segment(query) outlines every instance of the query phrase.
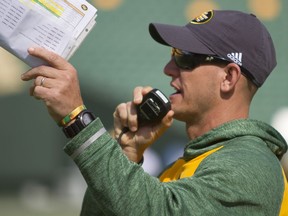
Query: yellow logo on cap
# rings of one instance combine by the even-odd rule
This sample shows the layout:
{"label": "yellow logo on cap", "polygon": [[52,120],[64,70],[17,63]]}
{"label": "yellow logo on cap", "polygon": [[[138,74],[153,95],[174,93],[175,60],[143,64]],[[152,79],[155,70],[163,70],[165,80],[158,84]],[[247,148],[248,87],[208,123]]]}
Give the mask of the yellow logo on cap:
{"label": "yellow logo on cap", "polygon": [[195,17],[194,19],[190,21],[190,23],[195,24],[203,24],[209,22],[212,18],[214,14],[212,10],[211,10],[207,12],[205,12],[199,16]]}

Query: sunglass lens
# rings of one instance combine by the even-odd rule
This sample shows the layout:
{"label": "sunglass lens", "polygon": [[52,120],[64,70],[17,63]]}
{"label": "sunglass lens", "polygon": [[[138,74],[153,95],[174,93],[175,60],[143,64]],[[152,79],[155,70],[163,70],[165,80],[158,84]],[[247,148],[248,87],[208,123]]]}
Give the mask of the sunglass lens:
{"label": "sunglass lens", "polygon": [[178,67],[183,69],[190,70],[194,68],[195,66],[195,58],[191,57],[193,56],[185,55],[176,55],[175,54],[174,59],[175,62]]}
{"label": "sunglass lens", "polygon": [[182,51],[178,49],[173,48],[172,51],[172,57],[173,57],[175,62],[178,67],[187,70],[191,70],[196,66],[195,55],[195,54],[187,52]]}

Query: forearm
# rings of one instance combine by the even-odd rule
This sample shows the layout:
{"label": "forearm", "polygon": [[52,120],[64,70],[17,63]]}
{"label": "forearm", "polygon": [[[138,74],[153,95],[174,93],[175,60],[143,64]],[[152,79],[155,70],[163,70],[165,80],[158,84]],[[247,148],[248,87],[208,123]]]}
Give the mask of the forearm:
{"label": "forearm", "polygon": [[135,163],[128,160],[126,156],[123,154],[121,149],[117,142],[112,138],[108,132],[103,132],[103,127],[99,120],[94,122],[82,132],[67,144],[65,151],[68,155],[73,156],[75,161],[88,185],[90,191],[90,195],[101,209],[108,215],[128,215],[135,211],[135,215],[139,215],[139,212],[147,210],[147,205],[153,204],[149,197],[156,190],[163,190],[158,186],[161,184],[157,178],[152,177],[145,173],[141,167]]}

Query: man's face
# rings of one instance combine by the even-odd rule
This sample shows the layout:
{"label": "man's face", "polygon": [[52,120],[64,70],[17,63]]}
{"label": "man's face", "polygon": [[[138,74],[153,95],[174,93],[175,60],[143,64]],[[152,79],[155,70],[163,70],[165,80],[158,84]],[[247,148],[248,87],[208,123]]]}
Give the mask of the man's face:
{"label": "man's face", "polygon": [[175,63],[172,57],[171,59],[167,64],[164,69],[164,73],[172,78],[170,85],[177,91],[170,95],[172,109],[175,113],[174,118],[187,123],[191,121],[197,121],[197,119],[204,117],[205,113],[209,112],[214,106],[220,93],[219,92],[221,77],[224,73],[222,68],[218,66],[210,64],[206,64],[198,66],[192,69],[182,69],[178,67]]}

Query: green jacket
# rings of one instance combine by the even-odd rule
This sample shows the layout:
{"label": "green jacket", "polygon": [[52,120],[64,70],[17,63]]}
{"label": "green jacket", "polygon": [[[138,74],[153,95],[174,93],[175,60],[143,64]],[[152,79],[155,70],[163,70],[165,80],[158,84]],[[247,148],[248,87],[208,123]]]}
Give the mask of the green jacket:
{"label": "green jacket", "polygon": [[[64,149],[67,154],[72,157],[79,168],[88,186],[83,202],[81,216],[88,216],[97,215],[138,216],[142,215],[155,216],[215,215],[220,216],[250,215],[263,215],[267,216],[278,215],[283,201],[284,187],[284,179],[279,159],[287,151],[287,144],[280,134],[270,126],[262,122],[251,120],[238,120],[227,123],[191,141],[187,145],[182,159],[188,161],[204,154],[213,149],[220,148],[216,151],[203,159],[192,176],[181,178],[167,182],[162,182],[158,179],[144,172],[140,165],[128,160],[121,150],[120,146],[103,127],[101,122],[98,118],[69,142]],[[181,169],[176,171],[181,173]]]}

